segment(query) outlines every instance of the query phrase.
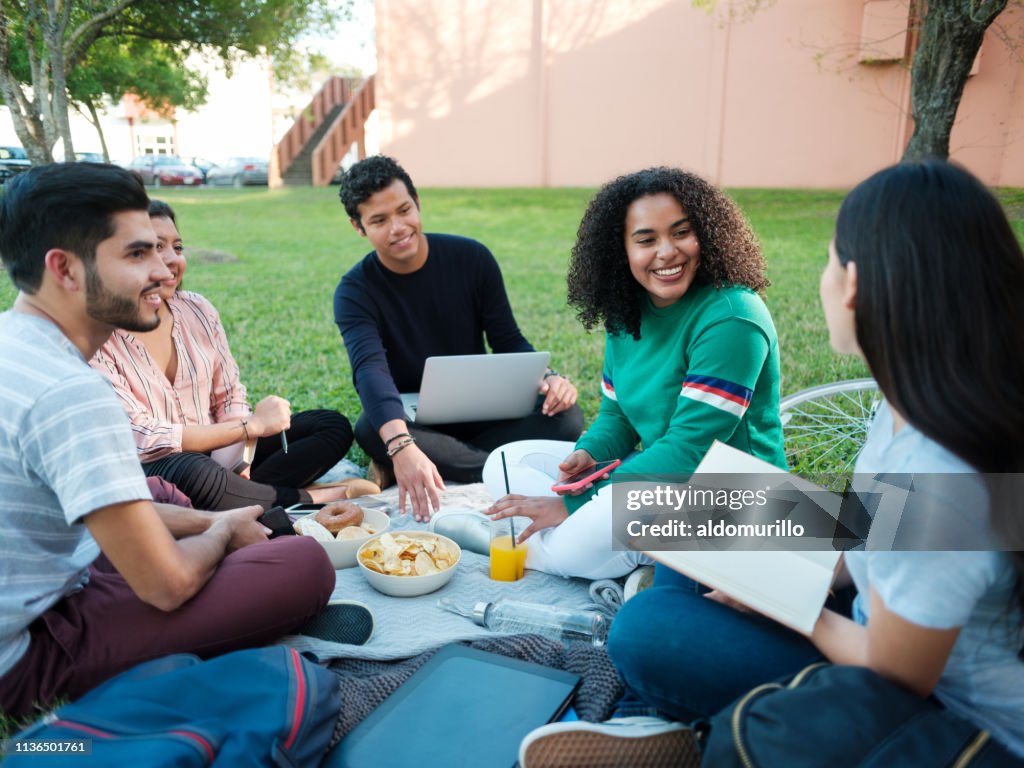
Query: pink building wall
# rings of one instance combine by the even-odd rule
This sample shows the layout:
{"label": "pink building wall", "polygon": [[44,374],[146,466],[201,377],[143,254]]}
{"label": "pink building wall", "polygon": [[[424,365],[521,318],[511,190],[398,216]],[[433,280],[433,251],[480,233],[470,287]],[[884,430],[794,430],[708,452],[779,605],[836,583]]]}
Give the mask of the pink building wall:
{"label": "pink building wall", "polygon": [[[729,18],[727,0],[711,15],[692,7],[690,0],[376,0],[381,151],[399,158],[419,184],[437,186],[595,186],[620,173],[655,164],[681,165],[727,186],[848,187],[875,170],[898,160],[910,135],[908,64],[902,60],[859,63],[859,58],[883,59],[903,52],[908,0],[781,0],[747,18]],[[991,184],[1024,187],[1024,65],[990,29],[964,96],[951,142],[952,155]],[[1012,34],[1024,35],[1024,9],[1015,3],[998,21]]]}

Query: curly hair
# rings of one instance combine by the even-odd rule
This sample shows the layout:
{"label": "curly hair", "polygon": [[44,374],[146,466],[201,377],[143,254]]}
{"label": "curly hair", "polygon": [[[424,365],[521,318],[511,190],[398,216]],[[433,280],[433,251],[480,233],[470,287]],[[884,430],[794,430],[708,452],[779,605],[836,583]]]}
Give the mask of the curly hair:
{"label": "curly hair", "polygon": [[675,198],[688,216],[700,246],[700,260],[694,284],[712,284],[716,286],[743,285],[761,293],[769,284],[765,272],[765,263],[759,243],[738,206],[720,190],[697,175],[675,168],[655,167],[622,176],[605,185],[590,202],[579,227],[568,270],[568,303],[578,309],[577,316],[588,330],[602,321],[608,333],[628,333],[639,340],[644,289],[631,274],[625,244],[625,221],[629,206],[638,198],[665,193]]}
{"label": "curly hair", "polygon": [[383,155],[375,155],[355,163],[342,176],[339,196],[348,216],[362,228],[358,207],[374,194],[389,187],[395,180],[401,180],[405,185],[410,195],[418,205],[418,197],[416,189],[409,175],[393,158]]}

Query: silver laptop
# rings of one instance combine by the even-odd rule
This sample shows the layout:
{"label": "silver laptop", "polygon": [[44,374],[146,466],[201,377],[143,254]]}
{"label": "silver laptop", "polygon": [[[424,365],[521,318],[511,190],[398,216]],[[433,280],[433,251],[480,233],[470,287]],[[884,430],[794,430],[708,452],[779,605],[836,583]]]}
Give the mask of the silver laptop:
{"label": "silver laptop", "polygon": [[408,421],[424,425],[487,421],[522,418],[532,412],[549,358],[549,352],[442,356],[430,357],[426,360],[419,393],[401,395]]}

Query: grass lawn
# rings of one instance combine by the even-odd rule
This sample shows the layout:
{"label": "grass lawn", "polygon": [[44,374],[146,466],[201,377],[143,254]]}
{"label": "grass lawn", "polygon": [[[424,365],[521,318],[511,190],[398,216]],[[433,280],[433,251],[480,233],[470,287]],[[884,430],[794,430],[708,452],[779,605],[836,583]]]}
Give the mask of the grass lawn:
{"label": "grass lawn", "polygon": [[[360,408],[332,310],[333,291],[342,274],[368,251],[367,242],[349,226],[337,197],[337,187],[274,190],[164,189],[158,193],[176,209],[190,259],[185,285],[206,295],[219,308],[253,402],[270,393],[289,397],[296,410],[327,405],[355,418]],[[565,301],[565,270],[578,223],[593,190],[587,189],[421,189],[424,223],[428,231],[451,232],[477,238],[489,246],[501,264],[515,313],[524,333],[537,348],[552,351],[552,365],[571,377],[581,389],[581,405],[588,418],[595,416],[599,401],[598,381],[602,357],[602,333],[585,333]],[[837,356],[830,350],[818,299],[818,281],[842,191],[733,190],[763,244],[772,282],[766,297],[780,334],[784,395],[826,381],[867,375],[862,363]],[[1020,237],[1024,238],[1024,189],[999,192]],[[7,280],[0,283],[0,308],[8,308],[16,294]]]}
{"label": "grass lawn", "polygon": [[[350,228],[333,187],[328,189],[160,190],[160,195],[176,209],[190,259],[185,285],[206,295],[219,308],[253,402],[270,393],[287,396],[297,410],[328,405],[354,418],[361,410],[332,311],[333,290],[344,272],[368,251],[367,243]],[[523,189],[519,190],[421,189],[424,222],[428,231],[451,232],[476,238],[487,244],[499,259],[520,327],[537,348],[552,351],[552,364],[578,383],[584,413],[591,419],[598,409],[603,334],[584,332],[565,302],[565,269],[579,221],[592,189]],[[763,244],[773,284],[766,296],[780,336],[784,394],[831,380],[867,375],[863,364],[831,353],[818,300],[818,283],[842,192],[819,191],[735,190],[732,194],[746,212]],[[1001,190],[1000,195],[1020,239],[1024,240],[1024,190]],[[0,310],[10,307],[16,293],[7,279],[0,281]],[[0,736],[13,726],[0,714]]]}

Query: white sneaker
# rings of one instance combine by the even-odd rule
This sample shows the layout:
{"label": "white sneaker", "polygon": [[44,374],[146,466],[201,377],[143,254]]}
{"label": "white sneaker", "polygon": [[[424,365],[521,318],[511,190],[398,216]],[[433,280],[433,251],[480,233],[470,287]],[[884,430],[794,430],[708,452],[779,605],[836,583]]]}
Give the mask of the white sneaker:
{"label": "white sneaker", "polygon": [[687,726],[653,717],[627,717],[613,719],[600,724],[581,721],[553,723],[534,730],[521,743],[519,753],[519,768],[697,768],[700,764],[700,752],[694,732]]}

